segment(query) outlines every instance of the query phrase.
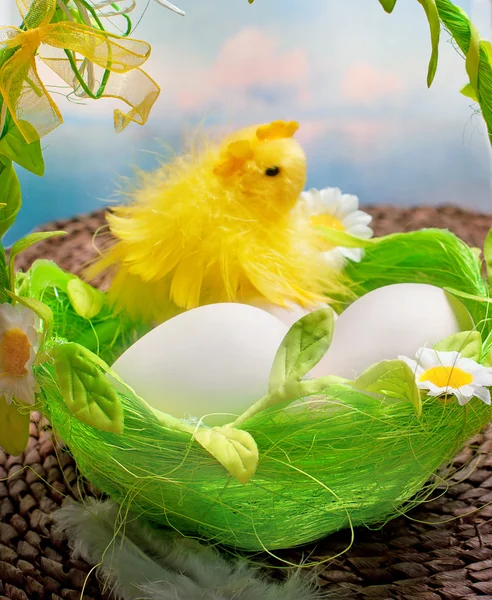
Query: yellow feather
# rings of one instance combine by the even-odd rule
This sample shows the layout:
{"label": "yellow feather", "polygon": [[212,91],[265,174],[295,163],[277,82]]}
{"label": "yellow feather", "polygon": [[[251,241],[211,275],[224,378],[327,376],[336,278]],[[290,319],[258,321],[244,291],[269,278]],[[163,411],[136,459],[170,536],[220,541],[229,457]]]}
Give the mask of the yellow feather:
{"label": "yellow feather", "polygon": [[319,242],[311,224],[293,211],[306,179],[305,153],[293,137],[297,123],[274,122],[268,125],[250,127],[233,134],[220,144],[208,144],[200,151],[193,150],[150,173],[141,174],[127,206],[116,207],[107,217],[113,243],[87,271],[89,278],[111,268],[114,277],[108,293],[115,307],[142,321],[161,321],[178,312],[208,303],[227,301],[248,301],[259,295],[278,305],[294,302],[308,307],[329,299],[330,290],[340,291],[344,286],[341,276],[330,269],[322,259]]}

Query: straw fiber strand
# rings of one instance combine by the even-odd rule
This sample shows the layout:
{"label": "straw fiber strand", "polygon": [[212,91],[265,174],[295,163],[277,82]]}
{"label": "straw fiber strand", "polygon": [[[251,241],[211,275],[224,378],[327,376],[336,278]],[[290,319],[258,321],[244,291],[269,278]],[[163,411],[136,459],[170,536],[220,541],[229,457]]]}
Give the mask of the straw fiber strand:
{"label": "straw fiber strand", "polygon": [[[349,551],[320,569],[320,583],[335,599],[366,600],[453,600],[492,599],[492,430],[472,441],[456,460],[456,466],[461,469],[445,488],[436,490],[435,499],[408,516],[394,520],[379,531],[360,530],[356,532],[356,541]],[[78,600],[90,567],[84,563],[72,560],[67,546],[51,529],[49,514],[66,498],[95,493],[91,488],[78,482],[75,466],[70,456],[54,446],[49,433],[40,426],[36,415],[32,424],[29,446],[23,456],[15,459],[0,454],[0,597],[17,600],[58,599]],[[375,216],[374,228],[377,234],[431,227],[449,228],[470,244],[481,247],[492,221],[492,217],[450,207],[405,209],[374,207],[368,210]],[[68,232],[67,237],[48,240],[29,250],[19,258],[17,266],[25,269],[37,257],[53,259],[63,268],[79,273],[83,264],[94,255],[92,233],[103,224],[102,212],[68,221],[52,223],[42,229],[62,229]],[[323,560],[344,550],[350,542],[350,532],[343,532],[309,547],[278,554],[291,562]],[[106,599],[95,577],[90,575],[83,598]]]}

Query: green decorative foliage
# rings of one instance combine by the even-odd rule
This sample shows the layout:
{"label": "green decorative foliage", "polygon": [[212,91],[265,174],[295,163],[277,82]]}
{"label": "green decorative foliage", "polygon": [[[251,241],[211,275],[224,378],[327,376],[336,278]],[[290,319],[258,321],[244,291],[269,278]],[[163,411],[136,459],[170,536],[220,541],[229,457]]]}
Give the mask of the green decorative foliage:
{"label": "green decorative foliage", "polygon": [[50,350],[50,355],[55,359],[55,369],[59,388],[68,407],[75,417],[84,423],[102,431],[110,432],[119,434],[123,433],[123,411],[119,397],[113,388],[105,373],[108,369],[104,363],[84,347],[74,343],[67,343]]}
{"label": "green decorative foliage", "polygon": [[230,474],[242,484],[246,484],[254,474],[257,467],[259,458],[257,445],[253,438],[248,432],[228,427],[215,427],[213,428],[203,428],[197,429],[194,435],[195,440],[201,445],[225,467]]}
{"label": "green decorative foliage", "polygon": [[484,244],[484,248],[483,252],[485,261],[489,286],[492,286],[492,228],[488,233]]}
{"label": "green decorative foliage", "polygon": [[22,204],[20,184],[17,176],[13,167],[12,160],[0,155],[0,239],[15,221],[18,212]]}
{"label": "green decorative foliage", "polygon": [[[0,140],[0,154],[12,161],[15,162],[25,169],[39,176],[44,176],[44,160],[42,154],[40,141],[38,140],[28,144],[19,130],[9,115],[7,116],[5,133]],[[23,122],[25,127],[29,127],[29,123]]]}
{"label": "green decorative foliage", "polygon": [[476,102],[478,102],[478,99],[475,90],[472,85],[468,83],[460,90],[461,94],[471,99]]}
{"label": "green decorative foliage", "polygon": [[352,384],[354,388],[360,391],[380,396],[385,399],[389,398],[409,401],[414,407],[417,417],[420,417],[422,413],[422,403],[420,393],[415,380],[415,375],[410,367],[404,362],[400,360],[387,360],[370,367]]}
{"label": "green decorative foliage", "polygon": [[8,294],[9,286],[10,288],[9,276],[7,268],[5,253],[3,246],[0,241],[0,303],[10,302],[10,297]]}
{"label": "green decorative foliage", "polygon": [[432,47],[432,51],[428,69],[427,84],[430,87],[434,79],[438,63],[438,50],[440,38],[440,31],[441,27],[439,15],[436,4],[436,0],[418,0],[423,7],[429,23]]}
{"label": "green decorative foliage", "polygon": [[455,334],[443,340],[433,347],[438,351],[448,352],[453,351],[459,352],[464,357],[479,362],[482,355],[482,340],[479,331],[467,331]]}
{"label": "green decorative foliage", "polygon": [[97,316],[101,311],[106,301],[105,295],[90,285],[77,278],[69,280],[67,287],[67,294],[74,309],[78,315],[86,319],[91,319]]}
{"label": "green decorative foliage", "polygon": [[380,3],[386,12],[391,13],[393,10],[396,4],[396,0],[379,0]]}
{"label": "green decorative foliage", "polygon": [[0,445],[6,453],[16,456],[20,455],[26,447],[29,439],[29,428],[30,416],[29,411],[24,410],[20,411],[16,403],[7,404],[3,396],[0,400]]}
{"label": "green decorative foliage", "polygon": [[14,289],[15,279],[15,258],[24,251],[36,244],[44,240],[57,236],[66,235],[66,232],[60,231],[53,232],[36,232],[24,237],[16,242],[15,242],[10,251],[9,258],[9,268],[10,286],[12,290]]}
{"label": "green decorative foliage", "polygon": [[321,359],[326,353],[331,343],[334,326],[334,313],[330,307],[312,312],[302,318],[293,325],[282,342],[277,352],[271,372],[269,385],[270,393],[274,393],[283,387],[287,382],[299,380],[309,372]]}
{"label": "green decorative foliage", "polygon": [[[355,297],[386,285],[397,283],[414,282],[431,284],[445,289],[450,288],[453,295],[460,294],[460,299],[469,311],[479,331],[485,338],[492,323],[484,320],[488,312],[485,306],[488,290],[483,279],[480,266],[472,249],[461,240],[449,231],[436,229],[427,229],[408,233],[400,233],[378,238],[376,243],[365,246],[365,258],[359,263],[349,262],[346,267],[346,273],[353,283]],[[342,297],[334,308],[338,313],[352,298]]]}
{"label": "green decorative foliage", "polygon": [[379,238],[363,239],[339,230],[330,228],[321,225],[316,227],[316,229],[321,236],[327,241],[334,246],[338,246],[346,248],[363,248],[370,247],[378,243]]}

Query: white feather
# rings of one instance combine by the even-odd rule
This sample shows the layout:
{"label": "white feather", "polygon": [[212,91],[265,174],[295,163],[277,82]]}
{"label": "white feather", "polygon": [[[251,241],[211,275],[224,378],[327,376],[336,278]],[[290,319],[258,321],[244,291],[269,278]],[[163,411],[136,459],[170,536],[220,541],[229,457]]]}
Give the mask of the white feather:
{"label": "white feather", "polygon": [[252,567],[243,559],[227,560],[213,548],[182,537],[172,531],[153,528],[143,520],[129,515],[123,515],[119,506],[107,501],[101,503],[91,498],[86,505],[72,504],[57,511],[53,518],[56,526],[68,539],[76,557],[80,558],[97,567],[98,574],[106,588],[110,587],[115,595],[124,600],[317,600],[323,597],[313,582],[313,578],[305,579],[297,571],[282,583],[269,581],[256,569]]}

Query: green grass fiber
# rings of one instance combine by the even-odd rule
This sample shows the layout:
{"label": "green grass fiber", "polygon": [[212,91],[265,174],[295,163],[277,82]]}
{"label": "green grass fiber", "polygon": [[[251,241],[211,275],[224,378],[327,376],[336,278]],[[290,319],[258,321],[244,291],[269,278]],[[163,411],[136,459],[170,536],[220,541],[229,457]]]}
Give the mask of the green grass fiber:
{"label": "green grass fiber", "polygon": [[[37,375],[42,387],[41,407],[58,435],[67,443],[85,477],[121,504],[161,524],[238,549],[252,551],[286,548],[312,541],[344,528],[378,525],[433,495],[438,470],[445,479],[447,465],[467,440],[485,427],[492,417],[492,409],[475,398],[463,408],[455,401],[425,399],[421,419],[408,402],[364,395],[344,385],[331,386],[299,408],[279,406],[277,410],[258,414],[242,426],[256,438],[260,457],[257,473],[246,486],[239,483],[188,434],[164,427],[136,398],[122,397],[125,413],[125,434],[106,434],[81,423],[70,413],[59,392],[50,366],[41,366]],[[489,332],[487,291],[476,255],[449,232],[430,230],[386,237],[367,251],[363,262],[348,269],[358,295],[382,285],[408,281],[432,283],[485,298],[467,302],[484,336]],[[52,304],[57,321],[66,324],[72,318],[69,304]],[[117,354],[117,349],[105,348],[106,355]]]}

